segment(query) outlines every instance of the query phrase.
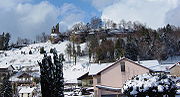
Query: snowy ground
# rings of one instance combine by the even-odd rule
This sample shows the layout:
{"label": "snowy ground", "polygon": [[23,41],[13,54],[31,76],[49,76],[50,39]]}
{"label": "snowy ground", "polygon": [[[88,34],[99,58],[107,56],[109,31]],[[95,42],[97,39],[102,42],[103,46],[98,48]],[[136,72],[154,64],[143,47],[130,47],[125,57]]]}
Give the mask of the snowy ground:
{"label": "snowy ground", "polygon": [[[20,49],[14,49],[7,51],[0,51],[5,53],[0,54],[0,67],[3,67],[8,65],[12,65],[16,68],[19,68],[21,66],[34,66],[34,69],[39,69],[39,67],[37,61],[41,61],[44,55],[39,53],[41,52],[38,50],[42,47],[44,47],[46,52],[50,55],[52,56],[52,54],[50,54],[50,49],[55,47],[58,53],[58,54],[63,53],[65,56],[66,61],[64,63],[64,74],[65,82],[72,83],[77,82],[76,78],[87,72],[88,68],[87,67],[88,61],[88,57],[83,57],[77,58],[77,64],[75,65],[73,65],[73,63],[68,61],[67,54],[65,52],[66,47],[67,43],[70,43],[67,41],[56,44],[51,44],[50,42],[42,43],[32,44],[26,47],[24,47]],[[85,44],[81,44],[81,50],[85,49]],[[32,53],[30,56],[29,52],[31,49]],[[21,54],[21,52],[25,52],[25,54]]]}

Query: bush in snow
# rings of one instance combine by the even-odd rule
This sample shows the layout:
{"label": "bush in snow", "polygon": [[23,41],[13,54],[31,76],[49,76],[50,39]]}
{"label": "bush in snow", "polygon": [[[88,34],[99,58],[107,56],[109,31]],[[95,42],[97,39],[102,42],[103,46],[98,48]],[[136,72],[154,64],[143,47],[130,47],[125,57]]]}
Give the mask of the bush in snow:
{"label": "bush in snow", "polygon": [[29,54],[32,54],[32,51],[30,49]]}
{"label": "bush in snow", "polygon": [[53,53],[54,49],[52,47],[50,50],[50,53]]}
{"label": "bush in snow", "polygon": [[150,73],[152,74],[147,74],[139,75],[134,77],[130,80],[126,81],[126,82],[123,87],[122,92],[128,96],[131,97],[147,97],[145,96],[154,97],[163,97],[163,95],[168,95],[168,97],[175,97],[176,91],[177,87],[176,89],[176,84],[173,80],[175,77],[169,75],[158,73]]}
{"label": "bush in snow", "polygon": [[45,54],[46,52],[44,49],[44,47],[41,47],[40,50],[40,54]]}

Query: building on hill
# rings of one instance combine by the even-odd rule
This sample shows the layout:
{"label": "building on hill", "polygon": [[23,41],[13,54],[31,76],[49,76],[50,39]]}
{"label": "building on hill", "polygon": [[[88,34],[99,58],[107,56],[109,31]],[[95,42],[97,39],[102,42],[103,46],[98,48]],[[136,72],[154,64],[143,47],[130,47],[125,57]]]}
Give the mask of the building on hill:
{"label": "building on hill", "polygon": [[57,25],[52,27],[51,31],[50,38],[51,43],[58,43],[59,41],[63,41],[63,35],[60,33],[59,28],[59,22]]}
{"label": "building on hill", "polygon": [[59,22],[57,25],[52,27],[51,32],[53,34],[60,34],[59,29]]}
{"label": "building on hill", "polygon": [[166,73],[164,68],[164,70],[155,69],[157,68],[161,68],[161,66],[157,60],[149,60],[137,61],[133,61],[129,59],[125,58],[123,58],[113,63],[107,63],[95,64],[91,64],[89,72],[85,74],[78,78],[79,79],[80,79],[82,83],[83,81],[87,83],[86,81],[90,78],[87,77],[92,77],[93,81],[93,85],[95,94],[95,97],[117,97],[117,95],[122,95],[121,90],[125,82],[136,75],[138,75],[153,72],[161,72]]}

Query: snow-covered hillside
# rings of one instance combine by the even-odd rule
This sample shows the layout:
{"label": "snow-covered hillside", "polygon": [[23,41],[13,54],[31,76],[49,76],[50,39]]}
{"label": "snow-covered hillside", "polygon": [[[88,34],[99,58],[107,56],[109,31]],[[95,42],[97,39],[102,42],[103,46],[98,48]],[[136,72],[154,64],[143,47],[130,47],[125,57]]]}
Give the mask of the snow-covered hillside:
{"label": "snow-covered hillside", "polygon": [[[88,62],[88,57],[78,57],[77,60],[77,64],[75,65],[73,65],[73,63],[68,61],[67,54],[65,53],[66,45],[66,44],[70,42],[66,41],[58,44],[51,44],[50,42],[42,43],[32,44],[27,46],[20,49],[14,49],[7,51],[0,51],[1,52],[0,57],[0,67],[8,66],[11,65],[15,67],[16,68],[18,68],[22,66],[33,66],[35,70],[36,69],[39,69],[39,66],[37,61],[41,61],[44,55],[42,54],[40,54],[40,48],[43,47],[47,53],[47,54],[52,56],[51,52],[50,54],[50,49],[55,47],[58,53],[58,54],[63,53],[66,61],[64,63],[64,74],[65,82],[73,82],[73,83],[77,81],[76,79],[83,74],[88,70],[87,66]],[[87,44],[82,44],[80,45],[82,50],[85,49],[85,45]],[[32,52],[32,54],[29,54],[30,49]],[[25,52],[25,54],[23,53],[21,52]]]}

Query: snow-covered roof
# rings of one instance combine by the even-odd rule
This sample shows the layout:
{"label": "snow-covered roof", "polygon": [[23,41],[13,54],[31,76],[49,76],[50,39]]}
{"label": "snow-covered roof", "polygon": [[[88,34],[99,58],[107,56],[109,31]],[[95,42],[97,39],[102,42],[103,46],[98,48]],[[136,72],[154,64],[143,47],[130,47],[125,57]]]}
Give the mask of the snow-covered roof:
{"label": "snow-covered roof", "polygon": [[[145,60],[141,61],[137,62],[139,61],[134,61],[139,64],[148,68],[150,68],[154,66],[160,65],[158,61],[159,60]],[[141,63],[139,63],[139,62],[140,62]]]}
{"label": "snow-covered roof", "polygon": [[177,65],[179,65],[180,67],[180,61],[170,67],[168,68],[171,69]]}
{"label": "snow-covered roof", "polygon": [[0,65],[0,68],[8,68],[10,66],[8,65]]}
{"label": "snow-covered roof", "polygon": [[[137,63],[154,71],[167,71],[167,67],[169,67],[169,65],[160,65],[159,61],[157,60],[144,60],[142,61],[134,61]],[[139,63],[139,62],[140,62],[141,63]]]}
{"label": "snow-covered roof", "polygon": [[12,70],[10,71],[14,70],[14,67],[11,65],[6,65],[8,64],[4,65],[0,65],[0,69],[3,70]]}
{"label": "snow-covered roof", "polygon": [[173,57],[168,57],[168,59],[161,61],[159,62],[162,64],[174,64],[180,61],[180,56],[171,56]]}
{"label": "snow-covered roof", "polygon": [[89,75],[95,75],[109,66],[113,64],[111,63],[104,63],[98,64],[99,63],[95,64],[91,64],[90,66]]}
{"label": "snow-covered roof", "polygon": [[30,88],[32,87],[21,87],[19,93],[32,93],[35,89],[35,87]]}
{"label": "snow-covered roof", "polygon": [[159,65],[151,67],[152,70],[162,72],[170,72],[169,69],[172,65],[173,64],[165,64],[163,65]]}

